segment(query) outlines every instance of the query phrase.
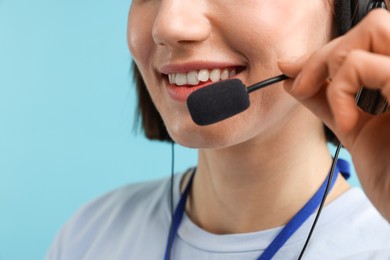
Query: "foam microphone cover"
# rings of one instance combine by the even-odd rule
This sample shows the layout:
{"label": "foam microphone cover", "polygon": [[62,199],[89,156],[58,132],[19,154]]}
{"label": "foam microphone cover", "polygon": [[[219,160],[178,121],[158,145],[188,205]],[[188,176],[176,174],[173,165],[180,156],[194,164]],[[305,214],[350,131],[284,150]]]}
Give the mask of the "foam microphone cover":
{"label": "foam microphone cover", "polygon": [[187,104],[192,118],[195,123],[203,126],[213,124],[233,116],[247,109],[250,104],[249,97],[246,86],[238,79],[227,80],[222,81],[209,85],[194,92],[188,97]]}

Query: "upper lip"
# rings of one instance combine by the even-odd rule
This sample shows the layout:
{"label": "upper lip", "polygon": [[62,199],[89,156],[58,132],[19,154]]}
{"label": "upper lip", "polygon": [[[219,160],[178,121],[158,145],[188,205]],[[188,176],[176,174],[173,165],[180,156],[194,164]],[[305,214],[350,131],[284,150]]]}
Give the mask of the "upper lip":
{"label": "upper lip", "polygon": [[203,69],[225,68],[234,67],[244,67],[244,65],[238,63],[224,62],[219,62],[191,61],[193,62],[177,63],[172,63],[163,65],[158,68],[158,71],[163,74],[167,75],[173,73],[186,73],[191,71],[195,71]]}

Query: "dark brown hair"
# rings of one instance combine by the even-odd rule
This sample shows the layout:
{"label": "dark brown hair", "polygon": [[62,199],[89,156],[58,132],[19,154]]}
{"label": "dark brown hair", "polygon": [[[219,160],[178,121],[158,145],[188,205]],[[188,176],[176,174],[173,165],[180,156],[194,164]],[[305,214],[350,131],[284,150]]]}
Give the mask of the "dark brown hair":
{"label": "dark brown hair", "polygon": [[[132,72],[135,80],[138,104],[137,106],[136,115],[135,127],[139,128],[141,122],[141,128],[148,139],[162,141],[172,141],[172,140],[168,133],[161,116],[154,105],[148,92],[143,79],[135,63],[133,61],[132,68]],[[385,98],[381,95],[380,91],[364,89],[361,92],[358,104],[364,111],[373,114],[379,114],[390,110]],[[325,134],[328,141],[334,144],[338,142],[336,137],[330,129],[324,126]],[[346,0],[335,0],[340,2]],[[338,20],[336,16],[336,22]],[[336,12],[335,12],[337,17],[337,11]]]}
{"label": "dark brown hair", "polygon": [[146,137],[151,140],[166,141],[170,141],[172,140],[168,133],[163,121],[152,100],[147,89],[141,74],[138,68],[134,62],[133,62],[131,67],[136,85],[137,99],[138,101],[136,113],[135,128],[138,130],[140,123]]}

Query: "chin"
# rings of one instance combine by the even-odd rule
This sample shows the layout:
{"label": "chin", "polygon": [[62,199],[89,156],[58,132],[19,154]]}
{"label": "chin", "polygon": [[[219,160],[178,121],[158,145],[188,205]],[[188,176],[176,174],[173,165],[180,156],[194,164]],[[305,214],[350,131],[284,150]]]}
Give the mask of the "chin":
{"label": "chin", "polygon": [[247,132],[249,128],[247,124],[244,129],[237,126],[241,125],[234,119],[229,119],[211,125],[205,126],[199,126],[192,122],[185,125],[182,123],[178,124],[174,127],[169,127],[168,131],[173,140],[177,143],[181,145],[189,148],[204,149],[219,149],[224,148],[235,145],[242,142],[246,141],[250,135]]}

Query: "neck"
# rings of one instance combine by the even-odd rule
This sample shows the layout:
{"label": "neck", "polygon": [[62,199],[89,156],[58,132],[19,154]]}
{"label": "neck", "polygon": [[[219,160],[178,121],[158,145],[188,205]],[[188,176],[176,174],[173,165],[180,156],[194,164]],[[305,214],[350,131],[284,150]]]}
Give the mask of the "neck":
{"label": "neck", "polygon": [[[328,174],[332,160],[323,136],[306,136],[284,139],[279,135],[265,141],[258,138],[229,148],[213,150],[200,150],[198,167],[186,208],[189,217],[200,227],[210,232],[218,234],[244,233],[257,231],[285,225],[303,206],[319,188]],[[349,186],[339,177],[328,198],[328,202],[334,199],[346,190]]]}

